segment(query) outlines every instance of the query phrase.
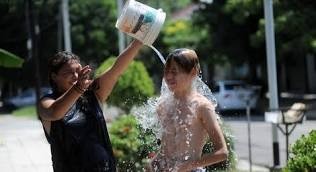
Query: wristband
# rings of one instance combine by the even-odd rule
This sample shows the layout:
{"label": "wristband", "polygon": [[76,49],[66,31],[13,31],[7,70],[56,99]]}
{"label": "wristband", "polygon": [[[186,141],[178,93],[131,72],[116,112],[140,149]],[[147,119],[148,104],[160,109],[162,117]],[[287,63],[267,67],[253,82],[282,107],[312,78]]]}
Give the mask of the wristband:
{"label": "wristband", "polygon": [[83,94],[86,90],[85,89],[81,89],[76,83],[74,86],[74,87],[77,92],[81,94]]}

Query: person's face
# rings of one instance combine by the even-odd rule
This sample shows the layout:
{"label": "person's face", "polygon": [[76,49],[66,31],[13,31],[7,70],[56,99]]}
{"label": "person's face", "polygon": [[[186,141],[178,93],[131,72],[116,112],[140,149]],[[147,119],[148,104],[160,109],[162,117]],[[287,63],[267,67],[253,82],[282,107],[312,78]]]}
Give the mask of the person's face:
{"label": "person's face", "polygon": [[56,84],[59,92],[64,92],[74,85],[77,81],[78,77],[78,73],[81,71],[82,67],[76,60],[70,60],[70,61],[63,65],[60,70],[56,73],[54,73],[52,74],[52,78]]}
{"label": "person's face", "polygon": [[173,59],[170,63],[170,66],[164,70],[164,78],[168,87],[170,91],[175,92],[179,92],[184,91],[187,89],[191,89],[192,79],[193,81],[194,75],[192,70],[190,73],[186,73]]}

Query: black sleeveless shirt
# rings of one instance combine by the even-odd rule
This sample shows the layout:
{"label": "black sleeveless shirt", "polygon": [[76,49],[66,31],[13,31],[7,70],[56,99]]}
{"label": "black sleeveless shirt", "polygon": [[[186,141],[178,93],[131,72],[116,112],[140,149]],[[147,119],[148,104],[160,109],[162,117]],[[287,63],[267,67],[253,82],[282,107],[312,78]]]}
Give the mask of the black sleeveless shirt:
{"label": "black sleeveless shirt", "polygon": [[[116,171],[116,167],[115,160],[106,125],[100,105],[93,91],[87,90],[81,98],[79,98],[66,114],[63,119],[51,122],[51,129],[49,135],[44,129],[46,137],[51,146],[52,159],[54,172],[111,172]],[[55,99],[58,97],[52,93],[44,96]]]}

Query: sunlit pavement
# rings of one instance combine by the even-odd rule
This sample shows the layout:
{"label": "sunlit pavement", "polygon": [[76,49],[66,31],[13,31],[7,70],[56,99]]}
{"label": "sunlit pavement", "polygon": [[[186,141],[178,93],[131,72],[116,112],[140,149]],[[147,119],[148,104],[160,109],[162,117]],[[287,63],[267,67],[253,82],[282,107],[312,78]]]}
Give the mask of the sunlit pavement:
{"label": "sunlit pavement", "polygon": [[[10,115],[0,115],[0,171],[7,172],[52,172],[49,145],[46,140],[40,123],[38,120],[22,118],[17,118]],[[251,123],[252,134],[251,132],[252,140],[252,159],[253,165],[252,170],[262,172],[270,170],[267,168],[273,166],[272,148],[271,125],[262,121],[256,121]],[[240,120],[235,121],[231,119],[225,122],[230,126],[235,137],[235,144],[236,152],[239,158],[239,161],[237,165],[239,171],[249,171],[248,154],[248,147],[247,122]],[[307,134],[313,127],[315,128],[316,121],[305,121],[303,125],[298,125],[289,139],[290,143],[296,140],[302,134]],[[279,131],[280,157],[281,165],[285,165],[285,138]]]}
{"label": "sunlit pavement", "polygon": [[52,172],[51,162],[50,157],[50,151],[48,143],[47,143],[39,121],[35,120],[28,119],[22,118],[17,118],[10,115],[0,115],[0,171],[7,172]]}
{"label": "sunlit pavement", "polygon": [[[251,128],[251,149],[252,161],[254,164],[269,168],[273,166],[273,160],[272,137],[272,124],[263,121],[263,116],[253,116],[251,124],[250,122]],[[247,120],[244,114],[242,117],[238,117],[234,120],[234,116],[223,117],[225,122],[229,125],[232,131],[232,134],[235,138],[235,149],[239,159],[245,160],[249,160],[248,145],[248,139]],[[304,134],[305,135],[309,133],[312,129],[316,130],[316,120],[306,120],[301,124],[297,124],[292,133],[289,137],[289,147],[293,143]],[[282,167],[286,165],[286,138],[279,129],[277,129],[279,146],[280,166]],[[283,129],[284,129],[284,125],[280,125]],[[293,125],[288,128],[291,129]]]}

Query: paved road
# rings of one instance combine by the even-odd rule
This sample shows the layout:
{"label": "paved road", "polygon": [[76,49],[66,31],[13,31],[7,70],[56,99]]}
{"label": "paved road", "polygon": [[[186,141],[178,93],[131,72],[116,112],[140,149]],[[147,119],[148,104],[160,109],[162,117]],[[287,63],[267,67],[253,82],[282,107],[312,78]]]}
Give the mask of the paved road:
{"label": "paved road", "polygon": [[[7,172],[52,172],[49,146],[44,137],[41,124],[36,120],[21,118],[17,118],[10,115],[0,115],[0,171]],[[271,167],[273,163],[272,158],[272,148],[271,125],[261,121],[260,118],[253,118],[256,120],[251,123],[252,133],[252,151],[253,163],[261,166],[253,166],[253,171],[264,172],[269,171],[267,167]],[[236,143],[235,141],[236,152],[239,158],[238,167],[239,171],[248,171],[249,166],[248,161],[247,122],[241,117],[224,117],[224,119],[231,128],[235,137]],[[290,138],[290,143],[299,138],[301,134],[306,134],[313,128],[315,129],[316,121],[307,121],[301,126],[297,126]],[[280,151],[282,166],[285,162],[285,149],[284,136],[279,133]]]}
{"label": "paved road", "polygon": [[[255,164],[267,167],[273,167],[273,161],[272,138],[272,125],[261,121],[256,121],[251,123],[251,138],[252,162]],[[247,160],[249,156],[248,149],[248,138],[247,121],[227,121],[232,130],[233,134],[235,137],[235,149],[237,154],[239,158]],[[289,137],[289,144],[291,144],[301,137],[302,134],[308,134],[312,129],[316,129],[316,121],[306,121],[301,125],[297,125],[293,132]],[[285,137],[278,129],[278,136],[280,156],[280,165],[283,166],[286,164],[286,150]]]}

